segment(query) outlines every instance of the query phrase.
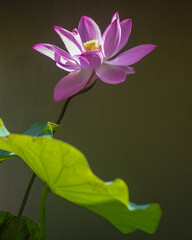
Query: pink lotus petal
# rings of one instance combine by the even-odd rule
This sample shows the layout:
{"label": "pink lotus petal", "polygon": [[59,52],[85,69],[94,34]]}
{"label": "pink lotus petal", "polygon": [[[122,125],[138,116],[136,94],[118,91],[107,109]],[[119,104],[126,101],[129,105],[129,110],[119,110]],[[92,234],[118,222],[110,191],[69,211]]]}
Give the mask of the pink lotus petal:
{"label": "pink lotus petal", "polygon": [[132,22],[131,19],[127,19],[125,20],[121,22],[120,21],[121,31],[121,37],[119,45],[116,52],[117,53],[127,44],[129,37],[131,33],[132,26]]}
{"label": "pink lotus petal", "polygon": [[92,70],[98,67],[102,64],[103,60],[103,56],[101,52],[99,51],[89,51],[84,53],[83,53],[80,55],[78,55],[74,56],[74,58],[79,65],[82,69]]}
{"label": "pink lotus petal", "polygon": [[75,63],[68,61],[64,64],[60,63],[57,62],[56,65],[63,70],[70,72],[80,69],[80,67]]}
{"label": "pink lotus petal", "polygon": [[84,50],[79,34],[76,28],[75,30],[74,28],[73,32],[70,32],[67,30],[57,26],[54,27],[54,28],[57,33],[58,33],[65,45],[67,49],[72,56],[79,54],[81,54]]}
{"label": "pink lotus petal", "polygon": [[[108,60],[124,47],[127,42],[131,32],[132,24],[131,19],[127,19],[121,22],[117,11],[113,16],[110,24],[105,31],[102,37],[98,25],[90,18],[85,16],[81,18],[78,28],[80,30],[75,29],[71,32],[60,27],[55,26],[55,29],[62,39],[69,53],[51,44],[38,44],[33,47],[34,49],[56,61],[56,66],[71,73],[69,74],[59,81],[54,90],[54,97],[55,101],[60,101],[74,95],[83,89],[93,84],[97,77],[98,77],[104,82],[112,84],[118,84],[126,80],[126,74],[135,74],[135,69],[129,66],[135,63],[141,59],[156,48],[156,46],[151,44],[146,44],[135,47],[121,54],[116,59]],[[98,41],[99,47],[94,47],[88,44],[94,44]],[[84,43],[91,40],[97,40],[86,44],[84,48],[83,42]],[[99,49],[99,51],[95,50],[89,51],[91,49]]]}
{"label": "pink lotus petal", "polygon": [[98,77],[95,73],[92,78],[91,76],[91,78],[88,82],[85,88],[87,88],[91,86],[95,81]]}
{"label": "pink lotus petal", "polygon": [[84,43],[91,40],[98,40],[99,45],[101,42],[101,34],[100,30],[98,26],[93,19],[90,18],[86,16],[82,16],[84,17],[81,17],[78,28],[78,30],[80,34],[82,42]]}
{"label": "pink lotus petal", "polygon": [[124,52],[118,56],[118,57],[113,60],[107,61],[108,64],[115,65],[131,65],[137,62],[152,51],[157,47],[157,46],[150,44],[145,44],[133,48]]}
{"label": "pink lotus petal", "polygon": [[83,46],[80,35],[77,29],[75,27],[72,32],[75,37],[75,38],[80,45],[81,50],[83,50]]}
{"label": "pink lotus petal", "polygon": [[135,69],[133,67],[125,66],[117,66],[124,71],[125,71],[126,74],[135,74]]}
{"label": "pink lotus petal", "polygon": [[108,65],[109,64],[103,64],[102,66],[97,69],[96,68],[96,73],[99,78],[104,82],[112,84],[117,84],[122,82],[125,81],[126,77],[126,75],[125,71],[120,68],[120,67]]}
{"label": "pink lotus petal", "polygon": [[60,68],[62,68],[62,69],[70,72],[75,70],[79,69],[79,66],[77,64],[68,53],[61,49],[53,45],[49,44],[38,44],[33,47],[33,48],[39,52],[49,57],[55,61],[56,61],[56,65]]}
{"label": "pink lotus petal", "polygon": [[118,12],[116,12],[113,16],[111,22],[112,23],[115,19],[116,21],[116,19],[120,21]]}
{"label": "pink lotus petal", "polygon": [[113,56],[116,51],[117,47],[118,48],[121,36],[121,29],[119,21],[116,19],[108,26],[104,33],[102,39],[103,37],[103,42],[102,49],[104,54],[106,58],[107,59]]}
{"label": "pink lotus petal", "polygon": [[89,80],[92,73],[92,71],[82,70],[79,70],[72,72],[60,80],[55,87],[54,92],[54,98],[55,102],[57,102],[65,99],[74,95],[80,91],[85,87]]}
{"label": "pink lotus petal", "polygon": [[33,46],[34,49],[43,54],[49,57],[55,61],[60,61],[60,59],[61,57],[65,59],[71,60],[72,59],[69,53],[68,53],[61,49],[56,46],[50,44],[42,43],[40,44],[36,44],[38,45]]}

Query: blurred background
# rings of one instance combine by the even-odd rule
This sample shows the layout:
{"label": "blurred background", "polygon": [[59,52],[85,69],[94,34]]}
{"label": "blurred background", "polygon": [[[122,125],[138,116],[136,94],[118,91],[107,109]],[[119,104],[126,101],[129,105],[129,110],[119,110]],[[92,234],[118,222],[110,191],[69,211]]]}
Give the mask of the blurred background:
{"label": "blurred background", "polygon": [[[192,240],[192,209],[191,205],[192,199],[192,103],[191,94],[192,86],[191,47],[192,5],[190,1],[182,1],[151,0],[147,1],[111,0],[99,0],[95,1],[85,0],[62,1],[56,0],[0,2],[0,115],[11,132],[21,133],[36,122],[56,121],[64,102],[55,103],[53,99],[53,90],[55,85],[66,73],[55,66],[53,61],[32,49],[36,43],[52,43],[64,49],[62,41],[52,27],[56,25],[71,30],[77,26],[82,15],[90,16],[97,22],[103,32],[110,22],[113,14],[118,10],[121,20],[131,18],[133,22],[133,27],[130,39],[124,50],[142,44],[152,43],[159,46],[156,50],[134,65],[136,71],[135,75],[128,75],[126,82],[115,86],[103,83],[99,79],[91,91],[76,97],[71,101],[61,125],[61,130],[54,136],[75,146],[85,154],[94,173],[104,180],[108,181],[120,177],[128,184],[131,201],[140,204],[157,202],[161,205],[163,214],[159,227],[154,235],[149,235],[141,231],[137,231],[129,235],[124,235],[104,219],[53,194],[49,194],[47,204],[47,224],[48,240],[79,239],[130,240]],[[6,161],[0,164],[0,209],[17,213],[32,172],[20,158]],[[44,184],[37,178],[23,214],[39,221],[39,200]]]}

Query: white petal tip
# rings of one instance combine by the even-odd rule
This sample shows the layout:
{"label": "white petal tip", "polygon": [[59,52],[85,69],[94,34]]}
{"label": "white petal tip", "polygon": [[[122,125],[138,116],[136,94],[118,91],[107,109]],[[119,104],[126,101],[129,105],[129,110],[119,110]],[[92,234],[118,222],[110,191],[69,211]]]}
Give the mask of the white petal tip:
{"label": "white petal tip", "polygon": [[37,50],[37,45],[34,45],[32,48],[36,50]]}
{"label": "white petal tip", "polygon": [[32,48],[37,51],[39,51],[40,47],[41,49],[42,44],[37,44],[32,47]]}
{"label": "white petal tip", "polygon": [[58,26],[54,26],[54,30],[57,32],[61,31],[60,30],[60,27]]}

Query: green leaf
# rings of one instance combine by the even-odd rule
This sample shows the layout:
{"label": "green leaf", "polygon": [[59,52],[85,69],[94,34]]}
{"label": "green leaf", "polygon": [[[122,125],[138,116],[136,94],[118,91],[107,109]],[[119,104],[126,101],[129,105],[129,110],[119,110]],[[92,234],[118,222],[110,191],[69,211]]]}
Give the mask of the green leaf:
{"label": "green leaf", "polygon": [[0,117],[0,137],[5,137],[10,134],[9,133],[9,132],[4,125],[2,120]]}
{"label": "green leaf", "polygon": [[[59,129],[59,125],[50,122],[46,123],[37,123],[32,126],[22,134],[27,135],[35,137],[50,137],[50,139],[53,135],[53,132]],[[17,157],[17,155],[11,152],[5,151],[0,149],[0,162],[2,162],[4,160]],[[0,137],[6,137],[9,133],[7,129],[5,127],[2,120],[0,118]]]}
{"label": "green leaf", "polygon": [[72,146],[64,142],[55,139],[45,138],[35,138],[28,136],[13,134],[9,134],[6,139],[0,137],[0,148],[1,148],[7,151],[13,151],[24,160],[29,167],[46,183],[52,192],[72,202],[82,206],[106,218],[123,233],[129,233],[138,229],[142,230],[149,233],[153,233],[156,229],[159,223],[161,215],[161,210],[158,204],[154,204],[139,206],[129,202],[128,188],[122,179],[117,179],[112,182],[104,182],[95,175],[91,170],[84,155],[78,150]]}
{"label": "green leaf", "polygon": [[59,129],[59,125],[49,122],[47,123],[36,123],[22,134],[27,135],[35,137],[48,137],[52,138],[53,134],[53,132]]}
{"label": "green leaf", "polygon": [[0,163],[4,160],[13,158],[17,157],[17,155],[11,152],[5,151],[0,149]]}
{"label": "green leaf", "polygon": [[[22,217],[21,220],[18,230],[16,240],[40,240],[40,231],[39,224],[35,221],[26,217]],[[16,221],[16,216],[15,216],[9,212],[0,212],[0,239],[4,240],[8,240],[12,239],[12,236],[14,228]]]}

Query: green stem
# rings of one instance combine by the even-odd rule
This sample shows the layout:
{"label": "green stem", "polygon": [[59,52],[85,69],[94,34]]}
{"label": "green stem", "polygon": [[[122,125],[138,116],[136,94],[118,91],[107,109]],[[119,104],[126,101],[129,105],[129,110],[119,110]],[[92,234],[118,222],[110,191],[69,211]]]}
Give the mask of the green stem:
{"label": "green stem", "polygon": [[94,86],[95,82],[92,84],[92,85],[85,89],[84,89],[78,93],[66,99],[65,104],[64,104],[60,114],[56,122],[56,124],[60,124],[61,121],[65,113],[69,103],[73,97],[77,96],[78,95],[82,94],[88,91]]}
{"label": "green stem", "polygon": [[12,237],[12,240],[15,240],[16,238],[17,233],[19,226],[22,215],[24,209],[28,198],[33,184],[36,176],[35,173],[33,173],[30,181],[25,194],[20,208],[18,213],[17,218],[14,229]]}
{"label": "green stem", "polygon": [[[12,238],[11,240],[16,240],[16,236],[18,231],[19,226],[22,215],[27,201],[32,187],[35,179],[36,178],[36,174],[34,172],[33,174],[30,181],[26,191],[21,205],[18,213],[17,218],[14,229],[13,233]],[[88,91],[94,86],[95,82],[92,85],[85,89],[84,89],[78,93],[66,99],[66,100],[60,113],[58,118],[56,122],[57,124],[61,124],[60,123],[63,118],[69,103],[73,97],[79,95]],[[92,76],[93,78],[95,73],[93,72],[91,76],[90,75],[90,79],[91,81]],[[54,130],[53,135],[54,137],[55,132]]]}
{"label": "green stem", "polygon": [[[26,191],[22,202],[18,213],[14,229],[13,233],[12,238],[11,240],[16,240],[16,236],[18,231],[19,226],[23,212],[28,198],[32,187],[37,174],[33,173],[30,181]],[[58,124],[60,123],[66,111],[67,107],[69,103],[72,98],[71,96],[70,98],[68,98],[65,102],[61,112],[56,122]],[[55,131],[53,134],[54,135]]]}
{"label": "green stem", "polygon": [[[56,122],[56,124],[60,124],[61,121],[65,113],[69,103],[73,96],[68,98],[67,98],[64,105],[63,106],[63,107],[59,116]],[[54,136],[55,131],[53,134]]]}
{"label": "green stem", "polygon": [[50,190],[48,186],[46,184],[45,186],[42,193],[40,203],[40,229],[41,227],[40,232],[40,240],[46,240],[46,204],[47,196]]}

